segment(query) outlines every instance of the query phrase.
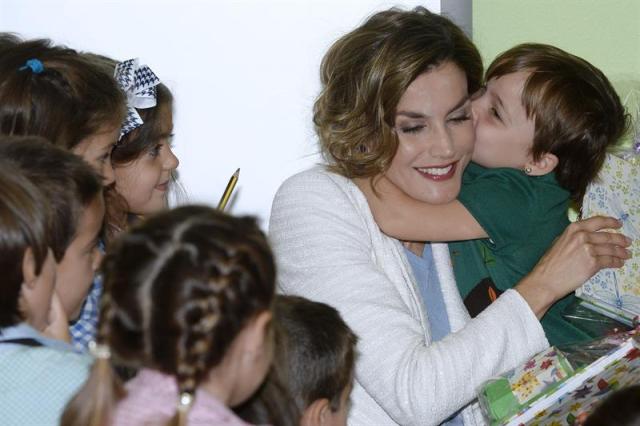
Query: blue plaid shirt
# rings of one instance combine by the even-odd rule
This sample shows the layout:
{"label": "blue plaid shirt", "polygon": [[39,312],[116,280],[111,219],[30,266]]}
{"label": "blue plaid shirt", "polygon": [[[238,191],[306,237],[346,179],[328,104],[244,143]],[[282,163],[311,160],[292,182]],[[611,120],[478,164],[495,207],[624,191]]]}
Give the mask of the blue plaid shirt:
{"label": "blue plaid shirt", "polygon": [[102,275],[96,275],[86,299],[83,305],[78,319],[69,326],[73,347],[78,351],[83,353],[88,351],[88,345],[90,341],[94,340],[97,330],[100,303],[100,299],[103,291],[102,279]]}

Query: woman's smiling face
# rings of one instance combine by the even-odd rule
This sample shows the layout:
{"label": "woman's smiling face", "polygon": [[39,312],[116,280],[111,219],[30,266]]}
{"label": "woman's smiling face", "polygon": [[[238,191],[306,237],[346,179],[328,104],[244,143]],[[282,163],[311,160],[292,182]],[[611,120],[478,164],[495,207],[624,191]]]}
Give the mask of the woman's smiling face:
{"label": "woman's smiling face", "polygon": [[475,133],[471,115],[471,105],[468,92],[466,75],[458,66],[450,62],[445,62],[418,76],[409,86],[401,98],[396,108],[395,127],[399,142],[396,153],[386,174],[387,178],[414,199],[433,204],[443,204],[454,200],[460,191],[462,174],[473,153]]}

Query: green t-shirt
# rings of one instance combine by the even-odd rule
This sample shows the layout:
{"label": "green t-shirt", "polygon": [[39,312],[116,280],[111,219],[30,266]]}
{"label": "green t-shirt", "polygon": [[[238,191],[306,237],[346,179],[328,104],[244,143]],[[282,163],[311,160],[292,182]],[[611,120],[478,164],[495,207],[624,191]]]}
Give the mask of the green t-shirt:
{"label": "green t-shirt", "polygon": [[[474,217],[487,233],[488,239],[449,243],[457,284],[463,298],[478,298],[478,290],[470,295],[473,289],[493,284],[498,293],[513,287],[523,277],[528,274],[555,239],[569,224],[567,216],[569,193],[558,184],[553,173],[542,176],[528,176],[518,169],[504,168],[487,169],[471,162],[463,176],[463,185],[458,199]],[[553,306],[542,319],[542,325],[552,345],[589,339],[588,335],[563,319],[561,313],[565,306],[573,301],[574,295],[569,295]],[[487,306],[490,302],[487,296],[487,302],[479,301]]]}

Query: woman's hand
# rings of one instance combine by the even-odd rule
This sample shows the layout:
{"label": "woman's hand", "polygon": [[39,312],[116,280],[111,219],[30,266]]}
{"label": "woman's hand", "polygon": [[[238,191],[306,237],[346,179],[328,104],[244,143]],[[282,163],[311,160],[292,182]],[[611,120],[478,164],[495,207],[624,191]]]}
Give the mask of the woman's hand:
{"label": "woman's hand", "polygon": [[601,232],[610,229],[617,229],[621,227],[621,222],[614,218],[598,216],[570,224],[536,265],[530,274],[523,278],[515,288],[529,304],[537,317],[541,318],[550,306],[555,302],[577,288],[601,269],[621,267],[632,255],[626,248],[631,244],[631,240],[623,235],[615,232]]}
{"label": "woman's hand", "polygon": [[47,327],[44,329],[42,334],[50,338],[70,342],[71,338],[69,332],[69,325],[67,317],[62,304],[56,292],[54,290],[52,297]]}

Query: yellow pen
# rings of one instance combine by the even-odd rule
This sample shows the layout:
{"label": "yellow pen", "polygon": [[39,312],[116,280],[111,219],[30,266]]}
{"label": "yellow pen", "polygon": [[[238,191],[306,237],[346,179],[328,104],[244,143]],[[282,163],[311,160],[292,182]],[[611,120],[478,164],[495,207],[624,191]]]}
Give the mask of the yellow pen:
{"label": "yellow pen", "polygon": [[231,177],[223,194],[219,202],[218,209],[223,212],[229,200],[238,180],[239,176],[240,169],[239,167]]}

